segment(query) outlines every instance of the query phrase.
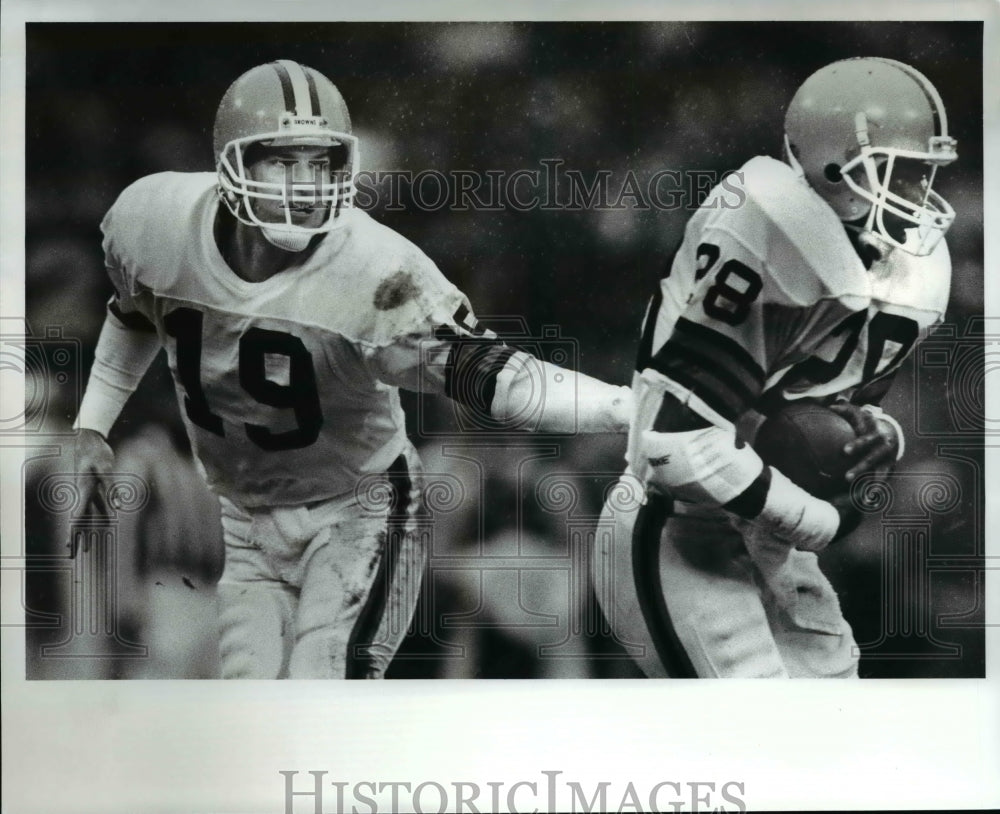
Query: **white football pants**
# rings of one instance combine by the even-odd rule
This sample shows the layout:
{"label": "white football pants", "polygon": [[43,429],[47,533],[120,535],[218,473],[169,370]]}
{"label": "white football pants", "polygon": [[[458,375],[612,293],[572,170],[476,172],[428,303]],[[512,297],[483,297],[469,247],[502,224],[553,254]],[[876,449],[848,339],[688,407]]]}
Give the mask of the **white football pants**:
{"label": "white football pants", "polygon": [[222,678],[255,679],[294,678],[381,678],[400,645],[414,613],[427,560],[426,537],[415,528],[416,508],[420,505],[421,471],[415,451],[410,447],[384,475],[364,479],[356,493],[305,506],[244,510],[225,498],[221,499],[226,562],[218,587],[220,610],[220,657]]}
{"label": "white football pants", "polygon": [[[596,534],[592,571],[593,584],[605,615],[617,639],[632,652],[640,668],[648,677],[857,677],[857,647],[832,586],[820,570],[815,554],[792,549],[755,535],[745,523],[740,530],[722,510],[709,510],[652,496],[646,504],[606,502]],[[620,488],[635,490],[635,479],[626,474],[620,482]]]}

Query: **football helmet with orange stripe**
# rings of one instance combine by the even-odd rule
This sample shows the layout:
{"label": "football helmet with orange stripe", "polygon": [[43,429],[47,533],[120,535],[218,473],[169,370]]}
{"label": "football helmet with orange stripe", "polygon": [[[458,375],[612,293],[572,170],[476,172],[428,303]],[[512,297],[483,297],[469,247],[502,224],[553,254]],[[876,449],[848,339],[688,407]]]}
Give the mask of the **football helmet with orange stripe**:
{"label": "football helmet with orange stripe", "polygon": [[[254,67],[234,81],[221,99],[214,122],[213,143],[217,166],[219,195],[229,210],[239,221],[262,229],[269,241],[289,250],[302,250],[315,234],[326,232],[343,222],[342,212],[352,205],[359,159],[357,138],[352,134],[349,112],[340,92],[326,75],[293,61],[283,59]],[[312,160],[310,174],[293,169],[294,161],[284,161],[284,174],[264,180],[252,177],[250,166],[257,147],[288,150],[311,148],[310,156],[323,155],[323,160]],[[256,201],[261,211],[278,209],[282,213],[278,220],[264,218],[254,207]],[[302,221],[302,211],[322,211],[323,216]],[[316,148],[326,148],[327,153],[317,153]]]}
{"label": "football helmet with orange stripe", "polygon": [[785,124],[785,154],[787,160],[850,227],[877,237],[914,255],[928,255],[944,235],[955,217],[954,209],[932,188],[937,168],[957,159],[956,140],[948,135],[946,113],[941,97],[928,79],[912,67],[891,59],[864,57],[837,61],[816,71],[799,88],[787,108]]}

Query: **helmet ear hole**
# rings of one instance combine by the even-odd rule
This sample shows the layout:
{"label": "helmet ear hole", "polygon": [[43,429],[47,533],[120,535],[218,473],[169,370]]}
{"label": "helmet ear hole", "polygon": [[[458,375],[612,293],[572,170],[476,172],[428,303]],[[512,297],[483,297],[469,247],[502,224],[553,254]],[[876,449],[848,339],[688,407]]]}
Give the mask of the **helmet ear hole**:
{"label": "helmet ear hole", "polygon": [[842,182],[843,178],[840,165],[833,163],[829,163],[824,168],[824,175],[826,179],[832,183],[837,183]]}

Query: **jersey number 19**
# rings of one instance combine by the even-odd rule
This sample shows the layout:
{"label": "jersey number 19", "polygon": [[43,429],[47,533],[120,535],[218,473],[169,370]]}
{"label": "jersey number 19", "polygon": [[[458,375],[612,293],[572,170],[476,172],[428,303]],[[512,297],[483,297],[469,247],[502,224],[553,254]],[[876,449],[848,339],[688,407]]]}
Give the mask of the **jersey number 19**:
{"label": "jersey number 19", "polygon": [[[283,432],[274,432],[264,425],[243,423],[248,438],[264,451],[278,451],[307,447],[317,440],[323,421],[312,356],[300,338],[288,333],[251,326],[239,339],[239,382],[244,391],[259,403],[272,407],[294,410],[297,427]],[[201,369],[203,313],[195,309],[182,306],[166,315],[164,325],[166,332],[176,339],[176,361],[178,376],[186,393],[184,404],[188,418],[196,425],[221,437],[225,436],[221,417],[212,412],[201,383]],[[270,354],[288,357],[289,380],[287,385],[277,383],[267,378],[265,357]]]}

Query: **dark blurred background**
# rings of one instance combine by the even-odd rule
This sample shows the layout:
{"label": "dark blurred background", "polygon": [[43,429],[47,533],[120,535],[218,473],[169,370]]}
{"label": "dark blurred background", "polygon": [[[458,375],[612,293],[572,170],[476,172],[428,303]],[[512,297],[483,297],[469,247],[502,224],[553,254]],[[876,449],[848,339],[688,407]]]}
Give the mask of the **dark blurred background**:
{"label": "dark blurred background", "polygon": [[[641,190],[659,169],[683,172],[681,206],[669,212],[624,195],[620,207],[499,207],[487,212],[423,206],[404,185],[396,207],[384,183],[359,200],[377,218],[418,244],[467,295],[487,323],[518,316],[534,337],[553,324],[572,345],[577,368],[614,383],[629,383],[643,310],[690,212],[710,186],[691,173],[717,178],[757,154],[779,156],[784,106],[810,72],[837,58],[864,55],[898,58],[926,73],[944,98],[961,161],[939,174],[936,187],[959,213],[949,236],[954,268],[952,299],[937,355],[915,353],[884,404],[907,429],[909,451],[885,510],[873,514],[853,538],[823,555],[862,650],[862,676],[973,677],[984,674],[982,586],[983,268],[981,23],[868,23],[28,24],[27,33],[26,317],[36,337],[55,327],[79,343],[82,371],[89,369],[110,286],[102,270],[99,221],[125,185],[149,172],[212,170],[211,131],[216,105],[230,82],[256,63],[292,58],[326,73],[347,98],[366,171],[539,171],[550,158],[589,181],[606,171],[613,203],[633,173]],[[602,624],[585,583],[586,527],[599,513],[603,491],[623,465],[624,438],[548,439],[519,436],[512,447],[454,451],[464,440],[447,402],[406,396],[414,437],[432,472],[465,485],[465,498],[434,528],[436,557],[417,621],[391,676],[634,677],[634,669]],[[143,512],[122,521],[116,602],[100,611],[116,619],[115,645],[70,626],[84,612],[75,606],[74,573],[50,566],[62,554],[69,521],[36,493],[49,475],[68,471],[66,456],[29,461],[25,545],[36,567],[27,581],[28,677],[208,677],[214,672],[212,586],[222,562],[210,501],[194,473],[165,364],[159,359],[112,435],[121,467],[156,487]],[[40,434],[65,432],[75,413],[77,390],[42,381],[31,393],[45,393]],[[537,484],[561,477],[579,498],[571,508],[545,497]],[[508,555],[538,557],[538,569],[481,568]]]}

